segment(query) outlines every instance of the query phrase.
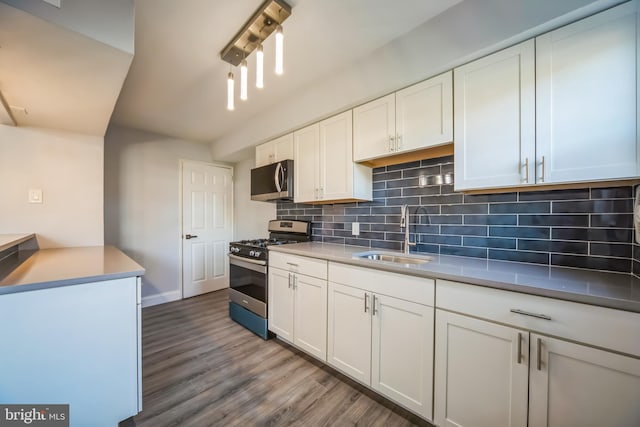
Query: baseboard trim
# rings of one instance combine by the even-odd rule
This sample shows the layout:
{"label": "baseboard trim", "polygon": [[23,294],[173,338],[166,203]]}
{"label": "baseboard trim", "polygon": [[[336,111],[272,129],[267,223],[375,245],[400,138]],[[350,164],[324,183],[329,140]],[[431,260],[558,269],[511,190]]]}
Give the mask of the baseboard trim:
{"label": "baseboard trim", "polygon": [[166,303],[179,300],[182,298],[182,294],[180,290],[176,290],[157,294],[150,295],[142,298],[142,308]]}

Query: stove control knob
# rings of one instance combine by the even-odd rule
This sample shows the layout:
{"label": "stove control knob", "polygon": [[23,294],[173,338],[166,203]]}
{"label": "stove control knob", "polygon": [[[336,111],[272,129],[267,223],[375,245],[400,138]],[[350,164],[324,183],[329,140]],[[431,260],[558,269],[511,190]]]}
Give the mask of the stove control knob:
{"label": "stove control knob", "polygon": [[250,256],[254,256],[255,255],[255,251],[251,250],[249,253]]}
{"label": "stove control knob", "polygon": [[255,257],[259,257],[261,254],[261,252],[259,251],[255,251],[254,254]]}

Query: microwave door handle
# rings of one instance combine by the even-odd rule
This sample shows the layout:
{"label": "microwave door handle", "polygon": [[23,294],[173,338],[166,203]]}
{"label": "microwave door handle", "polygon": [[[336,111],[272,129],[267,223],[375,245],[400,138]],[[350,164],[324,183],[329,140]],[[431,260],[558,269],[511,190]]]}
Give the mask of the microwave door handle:
{"label": "microwave door handle", "polygon": [[278,193],[282,191],[281,187],[280,176],[281,174],[284,175],[284,172],[281,163],[278,163],[275,170],[274,177],[274,182]]}

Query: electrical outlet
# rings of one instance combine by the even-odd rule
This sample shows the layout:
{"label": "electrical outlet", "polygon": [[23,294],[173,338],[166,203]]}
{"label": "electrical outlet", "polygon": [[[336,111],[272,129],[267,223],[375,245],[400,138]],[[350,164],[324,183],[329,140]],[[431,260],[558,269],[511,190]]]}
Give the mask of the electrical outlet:
{"label": "electrical outlet", "polygon": [[358,222],[354,222],[353,224],[352,222],[352,235],[357,236],[360,234],[359,225],[359,223]]}
{"label": "electrical outlet", "polygon": [[29,203],[34,204],[42,204],[43,202],[43,198],[42,189],[29,189],[28,194],[28,199]]}

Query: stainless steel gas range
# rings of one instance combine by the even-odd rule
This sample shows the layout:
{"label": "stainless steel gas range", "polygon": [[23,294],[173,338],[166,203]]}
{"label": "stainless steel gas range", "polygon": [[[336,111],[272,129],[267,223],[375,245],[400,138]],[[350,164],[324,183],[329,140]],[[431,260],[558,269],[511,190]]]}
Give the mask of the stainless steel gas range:
{"label": "stainless steel gas range", "polygon": [[231,319],[244,326],[264,339],[269,338],[267,313],[268,295],[268,246],[305,242],[311,240],[311,223],[306,221],[290,220],[271,220],[268,227],[269,239],[244,240],[230,243],[229,255],[230,271],[229,312]]}

